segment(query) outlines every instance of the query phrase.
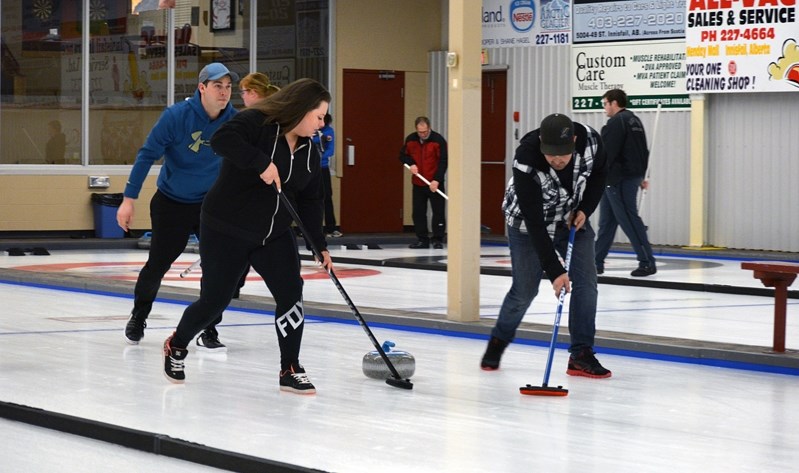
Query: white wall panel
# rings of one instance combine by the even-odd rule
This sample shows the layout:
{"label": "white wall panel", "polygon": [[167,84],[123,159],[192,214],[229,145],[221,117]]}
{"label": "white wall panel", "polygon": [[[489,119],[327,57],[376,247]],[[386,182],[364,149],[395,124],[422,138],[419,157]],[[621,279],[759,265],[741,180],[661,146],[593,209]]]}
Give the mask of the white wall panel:
{"label": "white wall panel", "polygon": [[[569,46],[532,48],[506,48],[489,50],[489,64],[496,66],[508,66],[508,109],[510,116],[507,122],[513,124],[507,135],[507,174],[509,178],[513,155],[518,144],[515,131],[518,127],[518,138],[537,127],[545,116],[556,112],[569,114],[576,120],[600,130],[607,120],[602,111],[571,113],[571,84],[570,67],[571,55]],[[661,111],[651,162],[651,188],[643,202],[641,214],[649,228],[650,239],[653,244],[668,245],[685,245],[688,241],[688,201],[689,112]],[[653,131],[656,111],[638,113],[651,136]],[[512,122],[513,111],[520,111],[520,120],[518,124]],[[627,242],[623,232],[618,231],[617,242]]]}
{"label": "white wall panel", "polygon": [[[799,247],[799,92],[794,93],[716,94],[707,96],[707,194],[706,203],[707,227],[706,244],[731,248],[798,252]],[[492,49],[488,51],[488,67],[508,67],[508,93],[507,104],[509,128],[506,137],[506,173],[508,177],[518,138],[536,127],[547,114],[558,112],[572,114],[574,119],[600,130],[607,120],[602,111],[571,113],[570,46]],[[655,140],[650,162],[651,187],[643,201],[641,214],[649,229],[650,242],[657,245],[683,246],[689,244],[690,174],[690,112],[662,110],[655,130],[656,111],[637,111],[647,130],[649,141]],[[446,99],[439,104],[434,97],[438,94],[446,96],[446,71],[443,53],[431,53],[431,116],[442,113],[436,121],[445,123]],[[519,124],[512,121],[513,111],[521,112]],[[618,231],[617,242],[628,242],[622,231]]]}
{"label": "white wall panel", "polygon": [[[689,210],[690,206],[689,191],[689,151],[690,139],[689,112],[661,110],[656,129],[655,125],[656,111],[636,111],[644,125],[651,148],[649,176],[650,176],[650,188],[642,199],[640,214],[648,228],[650,244],[661,245],[682,246],[689,243]],[[607,119],[603,112],[577,113],[575,119],[591,126],[600,131]],[[629,242],[623,232],[618,230],[616,242]]]}
{"label": "white wall panel", "polygon": [[795,93],[723,94],[708,96],[708,136],[709,152],[708,173],[710,177],[708,184],[708,236],[712,244],[732,248],[799,252],[799,150],[799,90]]}
{"label": "white wall panel", "polygon": [[429,69],[428,102],[429,106],[428,115],[435,130],[439,133],[446,139],[448,135],[448,71],[446,65],[446,51],[431,51],[429,54]]}

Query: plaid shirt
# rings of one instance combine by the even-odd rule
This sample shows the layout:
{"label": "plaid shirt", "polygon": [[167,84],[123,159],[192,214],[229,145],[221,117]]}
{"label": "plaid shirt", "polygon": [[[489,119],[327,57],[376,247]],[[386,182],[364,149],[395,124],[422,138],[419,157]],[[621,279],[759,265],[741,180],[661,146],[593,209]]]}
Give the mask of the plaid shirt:
{"label": "plaid shirt", "polygon": [[[584,150],[575,149],[573,156],[573,164],[572,183],[562,183],[554,170],[547,165],[545,171],[535,168],[534,163],[538,160],[546,160],[536,146],[537,156],[524,156],[524,163],[517,154],[513,167],[517,170],[531,175],[542,191],[544,220],[550,235],[554,235],[556,225],[561,222],[566,222],[568,215],[581,203],[588,178],[591,174],[594,166],[594,158],[600,143],[599,134],[591,128],[575,122],[575,126],[583,126],[587,134],[587,142]],[[508,225],[526,231],[523,215],[520,208],[518,198],[512,176],[506,189],[502,208]]]}

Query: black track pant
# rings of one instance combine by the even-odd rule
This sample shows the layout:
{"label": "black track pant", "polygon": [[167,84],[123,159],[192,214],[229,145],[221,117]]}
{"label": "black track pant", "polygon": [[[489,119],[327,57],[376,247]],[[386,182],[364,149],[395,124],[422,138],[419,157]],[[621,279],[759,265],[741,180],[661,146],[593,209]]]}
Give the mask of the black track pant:
{"label": "black track pant", "polygon": [[[419,240],[426,243],[430,241],[427,222],[427,205],[429,200],[432,211],[432,226],[433,240],[443,242],[445,234],[445,200],[440,194],[430,191],[429,186],[418,186],[414,185],[412,196],[412,216],[414,224],[414,229],[418,239]],[[439,184],[439,190],[445,192],[443,184]]]}
{"label": "black track pant", "polygon": [[302,300],[303,281],[300,274],[300,263],[295,234],[288,228],[264,246],[223,234],[203,225],[200,252],[204,277],[199,300],[187,307],[178,325],[172,344],[177,347],[186,347],[195,335],[225,309],[231,300],[242,273],[248,264],[263,278],[275,301],[275,324],[281,355],[281,370],[285,370],[293,362],[298,362],[304,323]]}
{"label": "black track pant", "polygon": [[[152,226],[152,238],[147,262],[141,270],[134,289],[134,303],[133,314],[140,318],[147,318],[160,288],[162,279],[176,259],[180,256],[185,249],[189,236],[193,233],[199,236],[199,227],[201,203],[193,204],[185,204],[170,199],[157,190],[150,203],[150,211]],[[209,327],[213,327],[221,321],[221,312]]]}
{"label": "black track pant", "polygon": [[332,183],[331,173],[329,168],[323,167],[322,170],[322,178],[324,197],[324,225],[323,229],[325,233],[331,233],[338,229],[336,221],[333,202]]}

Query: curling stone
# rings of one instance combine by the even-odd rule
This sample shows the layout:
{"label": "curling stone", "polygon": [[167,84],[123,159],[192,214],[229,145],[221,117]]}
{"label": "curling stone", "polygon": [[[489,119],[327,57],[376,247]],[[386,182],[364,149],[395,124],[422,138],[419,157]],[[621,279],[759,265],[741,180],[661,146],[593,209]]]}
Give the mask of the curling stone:
{"label": "curling stone", "polygon": [[146,232],[137,240],[137,245],[139,249],[149,249],[151,245],[152,233],[150,232]]}
{"label": "curling stone", "polygon": [[[389,360],[397,371],[401,378],[406,379],[410,378],[415,372],[415,358],[410,353],[403,351],[390,351],[396,344],[390,341],[384,341],[382,348]],[[383,359],[378,351],[372,351],[364,354],[362,365],[363,373],[370,378],[383,380],[393,378],[393,374]]]}
{"label": "curling stone", "polygon": [[199,253],[199,241],[198,237],[194,234],[191,234],[187,242],[187,246],[186,246],[184,251],[189,252],[195,253]]}

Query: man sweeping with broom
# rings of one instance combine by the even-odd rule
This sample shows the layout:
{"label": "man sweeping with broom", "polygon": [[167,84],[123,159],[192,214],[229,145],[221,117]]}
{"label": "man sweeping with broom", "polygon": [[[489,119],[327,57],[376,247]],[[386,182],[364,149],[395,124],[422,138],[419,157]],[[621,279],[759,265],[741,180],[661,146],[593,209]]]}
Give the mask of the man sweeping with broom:
{"label": "man sweeping with broom", "polygon": [[[599,203],[604,189],[607,171],[605,155],[599,133],[588,126],[573,122],[568,116],[553,113],[543,120],[540,127],[524,136],[515,154],[512,177],[508,183],[503,204],[507,225],[512,268],[512,287],[506,295],[481,364],[481,369],[489,371],[498,369],[503,351],[514,338],[517,329],[537,293],[544,271],[550,280],[557,298],[563,288],[572,293],[569,308],[570,357],[567,371],[568,375],[607,379],[611,374],[594,356],[595,319],[597,304],[597,278],[594,257],[594,233],[588,219]],[[565,257],[571,226],[576,227],[569,271],[565,269],[558,255]]]}

